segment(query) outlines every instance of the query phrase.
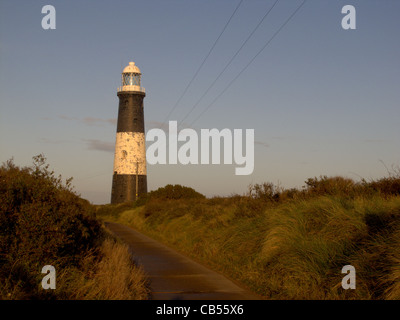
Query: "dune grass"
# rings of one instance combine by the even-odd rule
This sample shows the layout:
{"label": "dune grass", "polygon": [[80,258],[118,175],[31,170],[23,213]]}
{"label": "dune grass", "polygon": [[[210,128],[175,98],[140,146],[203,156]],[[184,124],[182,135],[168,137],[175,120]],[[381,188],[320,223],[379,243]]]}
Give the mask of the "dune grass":
{"label": "dune grass", "polygon": [[57,276],[57,288],[62,294],[58,293],[58,299],[81,300],[145,300],[149,298],[150,292],[147,285],[147,279],[142,269],[134,264],[128,246],[111,238],[107,238],[103,242],[100,248],[100,259],[98,254],[89,254],[83,259],[81,268],[63,268],[61,274]]}
{"label": "dune grass", "polygon": [[[97,212],[98,217],[130,226],[173,247],[191,257],[239,281],[252,290],[268,299],[400,299],[400,197],[395,194],[383,194],[379,192],[357,192],[353,194],[336,192],[331,194],[314,190],[312,196],[286,197],[284,201],[269,201],[262,204],[256,199],[246,196],[234,196],[226,198],[165,200],[153,199],[138,208],[128,204],[98,207]],[[356,268],[356,290],[344,290],[340,284],[344,276],[341,272],[342,267],[349,264]]]}

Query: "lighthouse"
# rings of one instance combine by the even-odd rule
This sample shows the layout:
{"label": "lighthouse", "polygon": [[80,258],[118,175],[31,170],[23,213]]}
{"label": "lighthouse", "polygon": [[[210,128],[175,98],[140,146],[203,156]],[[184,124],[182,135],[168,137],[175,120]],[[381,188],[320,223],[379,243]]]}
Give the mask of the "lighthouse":
{"label": "lighthouse", "polygon": [[147,193],[146,157],[144,123],[144,113],[143,102],[145,95],[145,90],[141,85],[141,72],[134,62],[130,62],[123,70],[122,75],[122,86],[118,88],[117,95],[119,99],[119,106],[114,161],[111,200],[111,204],[135,201],[139,195]]}

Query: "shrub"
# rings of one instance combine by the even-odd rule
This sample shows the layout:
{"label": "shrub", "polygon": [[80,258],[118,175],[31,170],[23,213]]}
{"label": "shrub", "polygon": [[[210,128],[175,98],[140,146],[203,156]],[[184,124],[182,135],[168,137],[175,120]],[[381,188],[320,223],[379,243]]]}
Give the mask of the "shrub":
{"label": "shrub", "polygon": [[248,187],[247,197],[252,198],[250,199],[258,200],[262,202],[267,202],[271,203],[275,202],[281,202],[294,199],[303,198],[305,194],[304,195],[304,191],[301,191],[295,188],[285,189],[282,187],[274,185],[273,183],[267,182],[268,183],[256,184],[250,184]]}
{"label": "shrub", "polygon": [[42,275],[40,273],[42,267],[49,264],[60,268],[74,266],[78,267],[85,252],[96,249],[101,237],[101,224],[95,219],[94,212],[89,202],[80,198],[70,187],[71,179],[63,183],[61,177],[55,177],[54,172],[49,170],[43,155],[33,157],[33,167],[18,168],[11,159],[0,167],[0,278],[4,289],[21,288],[16,298],[30,298],[43,294],[36,291]]}
{"label": "shrub", "polygon": [[389,177],[382,178],[376,181],[366,182],[364,179],[363,183],[364,187],[371,190],[375,192],[379,192],[384,195],[400,195],[400,177],[391,176]]}
{"label": "shrub", "polygon": [[158,189],[147,194],[148,199],[167,200],[190,199],[203,199],[206,197],[199,193],[192,188],[179,185],[171,185],[169,184],[164,187]]}
{"label": "shrub", "polygon": [[254,184],[249,185],[248,190],[248,196],[255,199],[258,199],[266,201],[272,201],[277,198],[278,192],[279,194],[278,187],[271,183],[263,183],[261,184]]}
{"label": "shrub", "polygon": [[354,194],[355,188],[355,182],[351,179],[338,176],[334,177],[320,176],[320,178],[310,178],[305,182],[307,191],[312,194],[319,195],[350,195]]}

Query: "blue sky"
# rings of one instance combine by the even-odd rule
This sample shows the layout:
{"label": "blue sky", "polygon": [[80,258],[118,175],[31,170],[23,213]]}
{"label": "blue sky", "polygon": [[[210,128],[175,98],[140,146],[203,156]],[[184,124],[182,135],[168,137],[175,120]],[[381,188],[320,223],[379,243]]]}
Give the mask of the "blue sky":
{"label": "blue sky", "polygon": [[[43,152],[54,171],[66,178],[73,176],[76,191],[94,203],[106,203],[110,201],[116,122],[118,107],[117,88],[120,84],[122,68],[134,60],[142,72],[142,85],[146,88],[145,109],[146,130],[159,126],[166,118],[223,28],[239,1],[221,0],[73,1],[42,1],[0,0],[0,162],[13,158],[17,165],[29,165],[33,156]],[[301,187],[307,178],[322,175],[343,175],[357,180],[361,177],[371,179],[387,175],[386,167],[399,165],[400,102],[400,0],[309,0],[232,85],[192,126],[196,129],[206,128],[255,129],[255,170],[251,176],[234,176],[235,165],[148,165],[148,187],[152,190],[170,183],[189,186],[209,196],[244,193],[250,183],[272,182],[287,187]],[[168,120],[181,121],[245,40],[275,1],[244,0],[195,80]],[[302,1],[298,0],[280,0],[230,66],[186,120],[182,127],[190,125],[265,44]],[[357,9],[357,30],[343,30],[341,26],[341,8],[349,3]],[[56,30],[43,30],[41,8],[49,3],[56,8]]]}

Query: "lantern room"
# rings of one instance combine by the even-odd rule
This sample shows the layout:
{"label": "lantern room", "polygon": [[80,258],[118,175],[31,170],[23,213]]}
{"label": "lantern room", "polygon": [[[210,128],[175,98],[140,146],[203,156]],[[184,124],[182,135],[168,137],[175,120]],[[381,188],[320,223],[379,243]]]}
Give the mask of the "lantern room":
{"label": "lantern room", "polygon": [[134,62],[129,62],[129,65],[125,67],[122,73],[122,86],[118,88],[118,92],[122,91],[126,91],[145,92],[145,90],[141,85],[141,74],[140,69],[136,66]]}

